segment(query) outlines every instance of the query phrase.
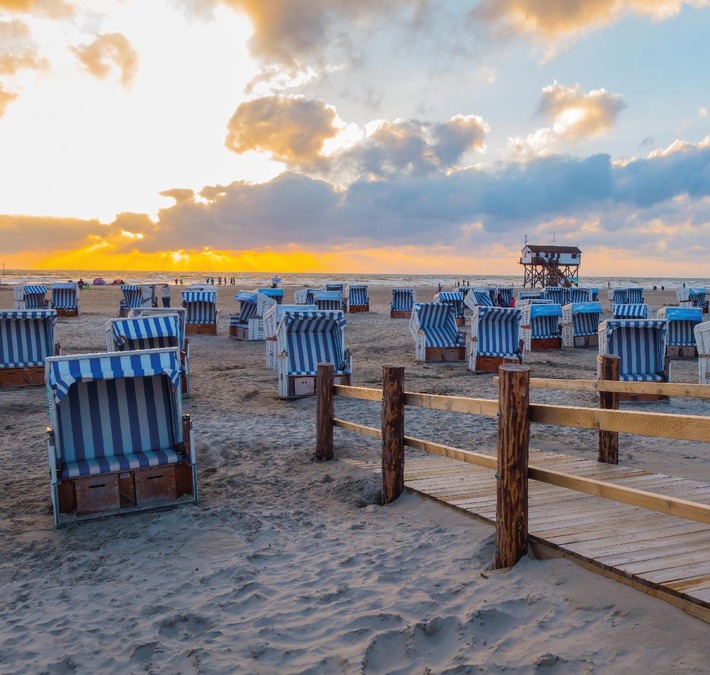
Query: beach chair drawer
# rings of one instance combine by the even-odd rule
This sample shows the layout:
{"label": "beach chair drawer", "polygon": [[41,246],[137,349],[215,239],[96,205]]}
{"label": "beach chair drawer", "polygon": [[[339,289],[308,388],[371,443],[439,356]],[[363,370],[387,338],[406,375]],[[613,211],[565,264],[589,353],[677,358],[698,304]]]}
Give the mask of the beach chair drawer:
{"label": "beach chair drawer", "polygon": [[120,509],[120,498],[118,478],[118,474],[107,474],[96,476],[91,476],[84,478],[78,478],[74,480],[76,507],[77,516],[108,511],[114,511]]}
{"label": "beach chair drawer", "polygon": [[315,394],[315,379],[312,375],[308,377],[293,377],[293,395],[298,396],[307,396]]}
{"label": "beach chair drawer", "polygon": [[134,472],[136,501],[138,506],[140,506],[158,501],[168,500],[177,498],[175,471],[175,465],[166,465],[164,466],[150,467],[142,469],[138,469]]}

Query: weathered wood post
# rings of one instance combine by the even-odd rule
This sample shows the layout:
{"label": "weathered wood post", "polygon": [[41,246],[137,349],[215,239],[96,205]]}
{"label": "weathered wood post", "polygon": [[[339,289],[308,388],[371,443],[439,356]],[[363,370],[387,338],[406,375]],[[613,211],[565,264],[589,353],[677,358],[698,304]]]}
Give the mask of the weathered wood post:
{"label": "weathered wood post", "polygon": [[[618,464],[618,432],[614,432],[599,430],[599,437],[598,461],[613,464]],[[618,381],[619,377],[619,366],[620,360],[618,356],[606,354],[597,358],[601,358],[600,381],[610,380]],[[604,409],[619,410],[619,397],[618,393],[612,392],[599,392],[600,409]]]}
{"label": "weathered wood post", "polygon": [[495,569],[513,567],[527,552],[528,546],[528,462],[530,423],[529,416],[529,389],[530,375],[528,366],[505,364],[499,367],[499,410],[497,450],[498,454]]}
{"label": "weathered wood post", "polygon": [[383,370],[383,395],[381,417],[382,445],[382,500],[383,504],[391,503],[399,497],[404,488],[404,367],[384,365]]}
{"label": "weathered wood post", "polygon": [[316,392],[317,402],[316,425],[317,425],[316,458],[320,460],[331,460],[334,456],[333,430],[334,408],[333,397],[334,375],[334,365],[329,363],[319,363],[317,367]]}

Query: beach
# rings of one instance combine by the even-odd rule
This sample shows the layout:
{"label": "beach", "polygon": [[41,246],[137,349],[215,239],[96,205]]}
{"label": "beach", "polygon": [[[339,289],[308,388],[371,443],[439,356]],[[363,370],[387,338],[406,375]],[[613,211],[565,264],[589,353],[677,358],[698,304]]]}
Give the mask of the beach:
{"label": "beach", "polygon": [[[563,560],[536,560],[530,555],[505,574],[481,575],[493,565],[494,527],[409,492],[389,506],[380,506],[380,479],[348,460],[379,462],[379,442],[336,429],[334,462],[315,460],[315,399],[278,400],[275,371],[265,369],[264,342],[238,342],[228,338],[229,314],[237,310],[234,286],[218,286],[218,336],[190,336],[191,397],[183,405],[194,421],[200,505],[103,519],[55,530],[52,521],[46,447],[47,405],[44,388],[0,389],[0,643],[0,673],[464,673],[504,671],[577,673],[654,672],[707,672],[709,626],[666,603]],[[346,341],[353,355],[354,386],[381,387],[383,364],[404,365],[407,391],[497,399],[492,375],[473,375],[464,364],[417,364],[407,320],[389,319],[390,287],[370,287],[370,313],[347,315]],[[620,464],[710,483],[710,444],[621,435]],[[65,354],[105,351],[105,321],[118,315],[120,288],[107,286],[82,291],[80,318],[59,318],[55,334]],[[495,454],[496,420],[424,410],[407,411],[407,434],[462,448]],[[525,355],[532,376],[577,379],[596,377],[597,349],[569,349]],[[596,459],[597,432],[535,425],[530,447]],[[379,426],[379,404],[337,399],[336,415],[368,426]],[[534,390],[533,401],[596,407],[596,393]],[[707,416],[708,402],[673,398],[670,403],[646,403],[642,410]],[[671,381],[697,383],[697,361],[673,360]],[[646,290],[646,300],[654,309],[675,303],[675,292]],[[0,307],[13,307],[12,287],[1,285]],[[432,299],[436,286],[417,287],[419,301]],[[172,305],[179,304],[180,287],[172,286]],[[604,289],[599,295],[608,319],[609,305]],[[285,286],[286,303],[297,287]]]}

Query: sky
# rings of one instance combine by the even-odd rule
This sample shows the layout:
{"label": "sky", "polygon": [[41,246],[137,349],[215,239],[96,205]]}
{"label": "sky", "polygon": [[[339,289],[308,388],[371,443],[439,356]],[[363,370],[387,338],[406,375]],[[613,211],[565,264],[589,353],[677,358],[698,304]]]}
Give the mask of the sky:
{"label": "sky", "polygon": [[92,0],[0,0],[0,259],[7,269],[206,270],[216,272],[303,272],[521,274],[520,250],[527,243],[578,246],[582,251],[581,276],[710,277],[710,0]]}

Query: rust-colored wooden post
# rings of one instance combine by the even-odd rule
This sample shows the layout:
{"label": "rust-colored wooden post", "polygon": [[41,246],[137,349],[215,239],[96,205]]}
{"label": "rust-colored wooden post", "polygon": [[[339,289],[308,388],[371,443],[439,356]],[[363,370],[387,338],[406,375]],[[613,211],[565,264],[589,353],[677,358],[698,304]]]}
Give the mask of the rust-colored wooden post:
{"label": "rust-colored wooden post", "polygon": [[[613,464],[618,464],[618,432],[599,430],[599,437],[598,461]],[[600,381],[607,380],[619,381],[619,366],[620,360],[618,356],[606,354],[597,358],[601,358]],[[619,397],[618,393],[612,392],[599,392],[600,409],[604,409],[619,410]]]}
{"label": "rust-colored wooden post", "polygon": [[499,410],[497,450],[498,454],[495,569],[513,567],[527,552],[528,546],[528,462],[530,425],[529,414],[529,387],[530,375],[528,366],[505,364],[499,367]]}
{"label": "rust-colored wooden post", "polygon": [[383,370],[383,395],[381,417],[382,445],[382,503],[387,504],[393,502],[400,496],[404,488],[404,367],[384,365]]}
{"label": "rust-colored wooden post", "polygon": [[317,404],[316,423],[317,427],[316,458],[320,460],[331,460],[334,456],[333,430],[334,408],[333,397],[334,375],[334,365],[329,363],[319,363],[317,369],[316,390]]}

